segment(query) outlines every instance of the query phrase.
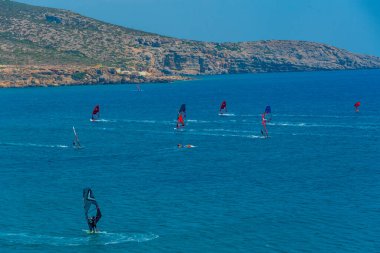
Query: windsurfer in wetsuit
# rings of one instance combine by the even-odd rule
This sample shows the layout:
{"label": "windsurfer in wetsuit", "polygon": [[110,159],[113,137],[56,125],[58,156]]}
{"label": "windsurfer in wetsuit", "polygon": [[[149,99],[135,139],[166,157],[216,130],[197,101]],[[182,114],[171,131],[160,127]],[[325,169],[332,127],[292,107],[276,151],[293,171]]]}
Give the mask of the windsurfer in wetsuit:
{"label": "windsurfer in wetsuit", "polygon": [[92,217],[88,219],[88,225],[91,233],[93,233],[97,232],[97,226],[96,228],[97,223],[100,219],[102,215],[101,214],[99,207],[97,207],[97,211],[96,216],[92,216]]}

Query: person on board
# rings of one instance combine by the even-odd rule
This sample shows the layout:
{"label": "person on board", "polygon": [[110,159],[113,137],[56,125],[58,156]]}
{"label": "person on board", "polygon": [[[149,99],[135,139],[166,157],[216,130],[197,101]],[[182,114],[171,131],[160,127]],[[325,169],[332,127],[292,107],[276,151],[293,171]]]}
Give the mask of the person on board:
{"label": "person on board", "polygon": [[81,146],[79,142],[74,140],[73,143],[73,147],[76,148],[81,148]]}
{"label": "person on board", "polygon": [[262,114],[262,120],[263,130],[261,130],[261,132],[264,137],[268,137],[268,132],[266,126],[267,119],[265,118],[265,114],[266,113]]}
{"label": "person on board", "polygon": [[97,207],[97,211],[96,216],[91,216],[93,217],[88,218],[88,222],[89,228],[91,233],[94,233],[98,231],[97,228],[97,224],[101,217],[102,216],[100,211],[99,207]]}

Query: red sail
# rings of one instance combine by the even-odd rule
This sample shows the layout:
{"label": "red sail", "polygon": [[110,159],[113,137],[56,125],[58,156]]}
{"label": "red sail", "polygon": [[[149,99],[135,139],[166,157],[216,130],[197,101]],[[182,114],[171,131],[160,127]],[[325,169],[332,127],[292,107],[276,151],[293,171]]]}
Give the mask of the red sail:
{"label": "red sail", "polygon": [[226,101],[223,101],[220,107],[220,110],[222,110],[226,108]]}
{"label": "red sail", "polygon": [[355,109],[355,112],[359,112],[359,107],[361,104],[359,100],[358,103],[357,101],[354,105]]}
{"label": "red sail", "polygon": [[219,113],[222,114],[227,112],[227,108],[226,101],[223,101],[221,104],[220,108]]}
{"label": "red sail", "polygon": [[184,119],[182,115],[183,114],[179,114],[177,121],[177,127],[181,126],[179,125],[185,126]]}
{"label": "red sail", "polygon": [[91,114],[95,114],[99,113],[100,110],[99,105],[96,105],[93,110],[93,113]]}
{"label": "red sail", "polygon": [[96,105],[93,110],[92,115],[92,120],[95,120],[99,118],[100,113],[100,109],[99,105]]}
{"label": "red sail", "polygon": [[176,129],[177,127],[177,129],[181,127],[184,127],[185,126],[185,122],[184,122],[186,118],[186,105],[184,104],[182,104],[178,112],[177,121]]}

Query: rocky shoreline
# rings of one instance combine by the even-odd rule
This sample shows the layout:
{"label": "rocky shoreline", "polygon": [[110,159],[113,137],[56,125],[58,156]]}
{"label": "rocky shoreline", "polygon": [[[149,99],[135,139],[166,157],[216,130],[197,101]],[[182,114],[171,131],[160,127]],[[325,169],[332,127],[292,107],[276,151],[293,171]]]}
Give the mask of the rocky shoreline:
{"label": "rocky shoreline", "polygon": [[135,71],[124,71],[119,68],[114,68],[98,66],[89,67],[87,66],[53,66],[49,65],[43,66],[35,66],[37,65],[27,66],[0,65],[0,88],[21,87],[35,87],[56,86],[79,85],[106,84],[120,84],[129,83],[133,84],[140,83],[167,83],[182,80],[188,80],[188,77],[180,76],[166,76],[159,72]]}
{"label": "rocky shoreline", "polygon": [[188,79],[186,76],[229,74],[279,72],[372,69],[380,68],[380,57],[358,54],[326,44],[305,41],[289,40],[266,40],[250,42],[223,43],[205,42],[173,38],[113,25],[64,10],[34,6],[7,0],[0,0],[0,87],[23,87],[91,84],[169,82]]}

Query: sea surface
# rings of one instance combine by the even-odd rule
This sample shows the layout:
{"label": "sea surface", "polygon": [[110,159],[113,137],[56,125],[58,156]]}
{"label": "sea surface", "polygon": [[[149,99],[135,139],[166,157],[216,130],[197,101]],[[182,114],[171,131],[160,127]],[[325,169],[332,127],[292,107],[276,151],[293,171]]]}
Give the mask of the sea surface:
{"label": "sea surface", "polygon": [[[134,85],[112,85],[11,89],[0,89],[0,253],[47,252],[65,253],[78,252],[300,252],[380,252],[380,70],[360,71],[256,74],[252,75],[212,76],[171,84],[142,84],[140,93]],[[101,234],[87,234],[81,190],[86,187],[91,187],[104,215],[98,224]],[[178,109],[183,102],[187,105],[187,125],[184,131],[174,130]],[[261,114],[268,104],[272,109],[272,120],[268,125],[269,139],[261,136]],[[101,122],[90,122],[91,111],[96,104],[100,104]],[[75,150],[72,146],[74,125],[83,148]],[[227,101],[229,116],[218,116],[218,109],[223,100]],[[360,112],[355,113],[353,103],[361,101]],[[192,145],[195,148],[177,148],[177,144]]]}

